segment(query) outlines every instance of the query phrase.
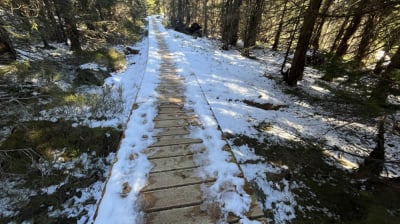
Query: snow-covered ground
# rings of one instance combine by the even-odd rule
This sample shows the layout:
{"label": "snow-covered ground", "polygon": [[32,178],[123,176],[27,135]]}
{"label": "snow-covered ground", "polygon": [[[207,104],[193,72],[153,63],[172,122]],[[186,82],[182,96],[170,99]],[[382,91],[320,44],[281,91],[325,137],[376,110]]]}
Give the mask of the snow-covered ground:
{"label": "snow-covered ground", "polygon": [[[219,149],[223,143],[218,135],[214,132],[219,125],[224,133],[260,137],[260,133],[255,127],[263,123],[268,123],[270,128],[261,135],[277,142],[288,140],[300,142],[305,139],[314,139],[320,142],[325,141],[327,146],[335,146],[344,151],[364,156],[374,148],[375,127],[355,122],[349,124],[335,117],[329,117],[327,113],[322,113],[320,108],[315,108],[305,102],[293,97],[288,96],[281,91],[282,86],[273,80],[266,77],[265,72],[272,76],[279,76],[279,68],[282,58],[269,53],[265,54],[261,61],[251,60],[243,57],[236,51],[223,51],[218,48],[220,43],[202,38],[195,38],[162,27],[161,20],[153,18],[157,23],[163,37],[167,40],[169,48],[173,53],[179,75],[185,78],[187,102],[185,106],[189,109],[193,109],[199,117],[204,127],[201,133],[195,131],[194,137],[206,138],[205,145]],[[281,173],[287,166],[278,167],[265,161],[265,159],[255,154],[249,146],[236,146],[230,142],[236,156],[247,179],[258,186],[266,196],[263,206],[267,209],[272,209],[275,223],[284,223],[294,218],[296,202],[291,190],[298,187],[297,183],[284,180],[279,185],[268,180],[266,173]],[[129,179],[129,185],[134,186],[131,199],[135,199],[141,187],[146,184],[144,173],[149,172],[150,167],[144,154],[139,152],[151,142],[138,139],[131,150],[135,155],[135,160],[128,161],[125,154],[117,158],[124,158],[127,162],[124,166],[136,167],[143,174],[135,175],[138,179]],[[140,92],[138,97],[148,97],[147,102],[140,102],[138,108],[133,114],[135,122],[144,122],[136,114],[151,114],[146,117],[147,122],[142,131],[136,129],[135,133],[147,133],[151,127],[150,117],[155,113],[151,105],[154,100],[150,89],[146,86],[146,91]],[[121,186],[126,180],[123,175],[118,175],[118,179],[114,180],[113,189],[110,194],[115,196],[106,196],[108,203],[102,203],[104,213],[99,212],[101,223],[106,223],[112,213],[112,208],[120,199]],[[308,91],[312,94],[322,94],[329,97],[330,92],[316,84],[315,80],[319,78],[321,74],[314,70],[307,68],[304,81],[300,83],[300,89]],[[359,159],[343,152],[327,152],[338,159],[346,161],[344,169],[352,169],[358,167]],[[245,104],[245,100],[283,106],[278,110],[263,110]],[[396,158],[399,149],[397,145],[392,143],[399,140],[398,136],[391,135],[388,141],[388,158]],[[150,62],[147,67],[148,71],[145,76],[146,83],[153,83],[157,80],[153,73],[158,64]],[[206,163],[210,163],[203,171],[203,175],[214,172],[222,167],[217,161],[208,159]],[[130,205],[125,210],[130,210],[132,217],[128,216],[131,220],[137,220],[141,218],[140,211]],[[343,125],[345,127],[359,130],[359,136],[347,135],[345,131],[334,129]],[[160,60],[155,52],[154,34],[150,28],[150,51],[154,56],[154,60]],[[239,199],[233,205],[237,208],[246,207],[246,199]],[[398,170],[389,168],[387,173],[382,175],[398,176]],[[207,155],[212,158],[220,158],[220,162],[224,160],[224,155]],[[248,160],[260,162],[246,164]],[[201,163],[206,162],[199,158]],[[227,173],[235,171],[226,170]]]}
{"label": "snow-covered ground", "polygon": [[[260,139],[267,138],[272,142],[296,141],[300,142],[305,139],[322,142],[326,145],[327,153],[343,163],[331,162],[344,169],[355,169],[362,160],[354,155],[365,156],[375,147],[374,137],[377,129],[369,121],[364,123],[347,121],[338,116],[334,116],[318,107],[314,107],[296,97],[286,95],[281,89],[286,88],[274,80],[279,77],[279,68],[283,57],[270,51],[265,51],[260,60],[253,60],[242,57],[236,50],[226,51],[219,50],[220,43],[202,38],[194,38],[162,27],[160,18],[152,17],[157,23],[162,35],[167,41],[169,48],[173,53],[179,75],[185,78],[187,99],[185,106],[195,111],[201,120],[206,136],[200,136],[199,132],[194,132],[195,137],[206,139],[205,144],[218,149],[224,143],[215,131],[220,127],[225,134],[253,136]],[[97,122],[86,120],[82,124],[93,126],[116,126],[122,123],[127,123],[125,135],[117,155],[118,161],[114,164],[108,184],[100,203],[100,194],[95,195],[99,205],[88,208],[88,215],[82,218],[78,223],[92,222],[95,217],[97,223],[124,223],[142,220],[142,211],[131,201],[137,201],[139,192],[146,184],[151,165],[142,151],[152,143],[153,119],[156,114],[156,94],[155,90],[158,80],[158,70],[161,56],[157,54],[157,45],[152,27],[150,25],[149,38],[134,47],[140,49],[141,55],[128,57],[128,67],[126,71],[113,74],[105,83],[116,91],[122,87],[124,106],[122,116],[113,120]],[[269,163],[265,158],[255,154],[254,149],[248,146],[237,146],[228,141],[248,181],[256,184],[266,197],[262,207],[272,210],[274,223],[286,223],[295,217],[296,200],[291,190],[298,187],[298,183],[283,180],[278,184],[269,180],[266,173],[280,173],[289,167]],[[300,83],[298,88],[311,94],[317,94],[329,97],[331,93],[316,82],[321,75],[316,71],[307,67],[304,80]],[[399,160],[400,137],[389,131],[386,134],[387,160]],[[207,159],[199,158],[197,162],[209,162],[201,175],[207,175],[221,168],[219,161],[210,157],[225,160],[225,154],[209,154]],[[246,100],[264,104],[281,105],[279,110],[264,110],[245,104]],[[389,163],[383,176],[396,177],[400,176],[400,168]],[[228,210],[246,208],[246,197],[237,199]],[[269,127],[261,132],[256,127],[266,123]],[[0,200],[1,207],[6,207],[5,202]],[[328,151],[328,149],[340,149],[340,151]],[[2,209],[4,215],[8,210]],[[236,172],[233,168],[230,172]]]}

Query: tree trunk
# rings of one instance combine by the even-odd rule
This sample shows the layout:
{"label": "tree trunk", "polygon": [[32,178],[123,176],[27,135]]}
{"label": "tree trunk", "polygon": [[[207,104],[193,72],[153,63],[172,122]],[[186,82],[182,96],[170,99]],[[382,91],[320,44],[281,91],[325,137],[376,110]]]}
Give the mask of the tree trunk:
{"label": "tree trunk", "polygon": [[303,25],[300,31],[300,35],[297,44],[293,59],[292,66],[285,81],[286,81],[288,85],[292,86],[296,86],[298,81],[302,79],[303,75],[306,58],[306,54],[309,46],[310,40],[312,36],[314,25],[316,21],[317,16],[322,0],[311,0],[308,8],[305,14],[304,19]]}
{"label": "tree trunk", "polygon": [[287,9],[287,5],[289,0],[285,0],[283,11],[281,15],[280,22],[279,21],[278,29],[275,34],[273,46],[272,45],[272,50],[276,51],[278,48],[280,40],[280,38],[284,23],[284,19],[286,14]]}
{"label": "tree trunk", "polygon": [[264,7],[264,0],[247,0],[247,7],[249,7],[250,8],[247,13],[246,25],[243,36],[244,46],[245,49],[255,45],[256,43],[257,35],[258,31],[258,27],[261,21],[261,19]]}
{"label": "tree trunk", "polygon": [[229,49],[230,44],[231,45],[235,45],[238,39],[239,20],[241,0],[226,0],[225,5],[225,11],[222,16],[222,40],[223,44],[222,49],[226,50]]}
{"label": "tree trunk", "polygon": [[387,68],[385,72],[382,73],[379,81],[375,87],[372,91],[370,96],[372,101],[379,105],[384,106],[386,103],[387,98],[393,86],[393,81],[391,78],[391,73],[396,70],[400,70],[400,48],[398,48],[395,54],[391,57],[391,61]]}
{"label": "tree trunk", "polygon": [[63,27],[65,31],[65,35],[67,39],[67,44],[70,44],[70,49],[73,51],[81,51],[80,36],[79,31],[78,31],[74,17],[76,12],[75,13],[73,2],[70,0],[63,1],[59,1],[53,0],[58,16],[64,20]]}
{"label": "tree trunk", "polygon": [[331,53],[335,52],[338,46],[337,46],[339,41],[343,35],[343,34],[345,31],[346,25],[347,25],[350,18],[350,17],[346,16],[341,26],[337,35],[336,36],[335,40],[334,40],[330,49],[330,53]]}
{"label": "tree trunk", "polygon": [[203,36],[207,37],[208,35],[208,8],[207,3],[208,5],[208,0],[203,0],[203,17],[204,21],[203,26]]}
{"label": "tree trunk", "polygon": [[178,3],[177,10],[178,8],[177,12],[178,10],[177,18],[177,22],[181,24],[182,22],[183,24],[184,18],[184,11],[183,0],[178,0]]}
{"label": "tree trunk", "polygon": [[171,0],[173,1],[170,1],[169,6],[169,10],[168,10],[170,22],[171,27],[175,27],[177,22],[177,10],[175,2],[175,0]]}
{"label": "tree trunk", "polygon": [[368,19],[365,25],[362,33],[362,37],[358,47],[357,53],[355,57],[355,61],[361,64],[363,59],[368,55],[368,49],[373,39],[375,28],[376,15],[370,15],[369,14]]}
{"label": "tree trunk", "polygon": [[16,60],[16,52],[9,37],[7,30],[5,30],[1,25],[0,27],[0,64],[7,64],[12,62]]}
{"label": "tree trunk", "polygon": [[348,46],[349,48],[348,42],[358,28],[361,22],[362,17],[361,15],[357,15],[352,18],[352,19],[342,38],[336,51],[335,56],[340,58],[340,57],[344,56],[347,52]]}
{"label": "tree trunk", "polygon": [[186,16],[185,27],[189,27],[191,22],[191,10],[190,1],[188,0],[186,0],[185,9]]}
{"label": "tree trunk", "polygon": [[376,146],[367,158],[365,158],[364,163],[360,166],[359,173],[363,174],[365,176],[370,177],[372,176],[379,177],[382,171],[383,171],[385,156],[385,149],[384,145],[385,139],[384,133],[385,135],[385,118],[384,118],[379,121],[378,128],[378,133],[376,137]]}
{"label": "tree trunk", "polygon": [[319,18],[319,20],[315,33],[314,37],[312,38],[311,45],[313,48],[314,52],[318,51],[319,49],[319,45],[320,39],[322,32],[323,25],[324,25],[326,20],[326,16],[325,16],[327,13],[334,0],[328,0],[324,3],[323,8],[321,13],[322,15],[323,16]]}
{"label": "tree trunk", "polygon": [[56,9],[53,3],[48,0],[44,0],[44,7],[46,10],[45,14],[44,12],[47,21],[50,21],[51,26],[52,30],[50,35],[47,35],[51,38],[49,39],[55,41],[59,42],[62,42],[65,38],[63,30],[60,24],[58,24],[55,18],[56,13]]}
{"label": "tree trunk", "polygon": [[66,33],[70,41],[70,47],[72,51],[81,51],[81,47],[79,37],[80,37],[79,32],[77,29],[76,24],[73,19],[72,19],[68,17],[63,19],[65,20]]}
{"label": "tree trunk", "polygon": [[356,7],[351,12],[356,14],[352,17],[350,24],[347,28],[337,48],[335,55],[337,57],[342,57],[346,54],[349,47],[348,43],[351,37],[354,35],[361,23],[363,15],[358,11],[363,9],[368,5],[369,1],[370,0],[361,0]]}

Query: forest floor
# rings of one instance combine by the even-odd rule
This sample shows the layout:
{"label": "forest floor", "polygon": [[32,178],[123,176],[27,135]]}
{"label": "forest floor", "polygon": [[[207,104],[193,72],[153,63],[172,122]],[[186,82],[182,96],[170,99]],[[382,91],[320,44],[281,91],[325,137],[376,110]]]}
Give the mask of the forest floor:
{"label": "forest floor", "polygon": [[[363,160],[376,146],[377,123],[381,117],[363,107],[351,97],[356,93],[357,87],[342,85],[343,80],[337,79],[332,82],[322,81],[323,73],[313,68],[306,68],[304,79],[296,88],[286,87],[279,72],[283,57],[281,53],[259,48],[254,52],[258,59],[254,60],[242,57],[237,50],[223,51],[219,49],[220,42],[190,36],[165,29],[161,24],[161,18],[153,17],[160,31],[164,37],[176,63],[177,74],[185,80],[186,109],[195,111],[205,128],[208,134],[200,137],[212,147],[219,147],[221,136],[206,127],[219,127],[225,136],[244,175],[255,191],[268,219],[275,223],[399,223],[400,211],[399,162],[400,158],[400,137],[395,125],[400,119],[400,113],[396,110],[387,117],[385,139],[386,157],[388,161],[380,177],[369,178],[356,172]],[[32,170],[36,170],[36,175],[2,175],[0,187],[0,223],[19,223],[23,221],[34,223],[55,223],[60,220],[64,223],[88,223],[92,221],[113,160],[120,136],[128,121],[135,127],[131,133],[124,133],[131,137],[127,143],[132,153],[136,153],[126,168],[135,171],[129,180],[135,182],[131,193],[138,193],[147,183],[146,175],[151,165],[141,151],[153,143],[152,134],[157,108],[153,99],[159,74],[160,60],[153,31],[150,25],[148,37],[134,46],[141,53],[127,56],[128,65],[126,70],[112,73],[102,88],[80,87],[80,92],[92,93],[114,99],[110,108],[96,110],[102,119],[86,108],[88,101],[78,104],[70,102],[80,96],[76,92],[64,101],[65,105],[49,108],[45,98],[36,99],[41,106],[34,118],[21,121],[20,127],[10,130],[5,127],[1,130],[7,138],[3,139],[3,147],[22,149],[21,155],[34,154],[31,150],[17,144],[28,138],[53,159],[32,164]],[[95,63],[86,63],[80,68],[101,71],[102,67]],[[214,170],[221,161],[217,155],[214,161],[207,159],[209,170]],[[140,217],[141,213],[139,207],[133,209],[131,216]],[[30,95],[47,95],[52,91],[40,92],[30,91]],[[56,82],[59,87],[66,88],[66,82],[61,79]],[[111,115],[112,106],[121,105],[121,109]],[[394,104],[399,102],[399,96],[390,96]],[[15,170],[21,169],[21,163],[15,163]],[[66,150],[62,145],[70,146],[75,150]],[[102,146],[93,145],[94,142],[103,142]],[[132,107],[135,111],[130,115]]]}

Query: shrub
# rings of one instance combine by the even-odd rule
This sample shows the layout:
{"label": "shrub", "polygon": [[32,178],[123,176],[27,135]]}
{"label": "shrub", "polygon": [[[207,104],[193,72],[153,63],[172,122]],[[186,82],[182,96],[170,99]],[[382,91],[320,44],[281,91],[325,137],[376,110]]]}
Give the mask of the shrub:
{"label": "shrub", "polygon": [[109,69],[112,71],[120,71],[125,69],[127,65],[127,62],[125,58],[125,54],[118,51],[114,48],[110,48],[107,53],[107,57],[109,61],[108,64]]}

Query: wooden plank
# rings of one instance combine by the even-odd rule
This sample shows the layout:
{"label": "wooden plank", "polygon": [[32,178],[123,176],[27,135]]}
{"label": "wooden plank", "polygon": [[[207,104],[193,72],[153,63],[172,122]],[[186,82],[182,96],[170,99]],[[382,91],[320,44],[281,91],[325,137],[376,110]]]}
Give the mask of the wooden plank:
{"label": "wooden plank", "polygon": [[169,136],[178,135],[183,136],[181,135],[186,135],[190,134],[189,130],[187,128],[183,127],[169,127],[171,128],[166,128],[162,129],[162,131],[152,136],[154,137],[158,137]]}
{"label": "wooden plank", "polygon": [[169,210],[150,213],[146,214],[145,218],[145,222],[149,224],[157,224],[161,223],[170,224],[214,224],[218,222],[218,217],[208,214],[207,211],[202,211],[200,206],[189,206],[191,207],[178,208]]}
{"label": "wooden plank", "polygon": [[174,120],[189,119],[193,119],[191,120],[197,119],[197,117],[193,115],[179,114],[158,114],[154,119],[154,121],[161,120]]}
{"label": "wooden plank", "polygon": [[155,120],[155,128],[164,128],[181,127],[185,127],[189,125],[189,122],[187,120],[183,119],[179,120]]}
{"label": "wooden plank", "polygon": [[177,108],[159,108],[159,109],[158,113],[161,114],[181,114],[192,113],[195,111],[191,110],[181,110]]}
{"label": "wooden plank", "polygon": [[191,155],[193,154],[190,149],[190,146],[192,145],[176,145],[172,146],[165,146],[152,148],[148,148],[143,151],[147,154],[149,159],[163,158],[170,157],[174,157],[187,155]]}
{"label": "wooden plank", "polygon": [[186,169],[193,168],[197,167],[193,160],[193,156],[191,155],[184,155],[186,156],[170,157],[165,158],[151,159],[150,162],[152,163],[153,167],[150,173],[159,172],[163,172],[182,169]]}
{"label": "wooden plank", "polygon": [[148,181],[149,181],[149,184],[142,189],[142,192],[148,191],[152,191],[156,190],[183,186],[188,185],[199,184],[203,182],[204,181],[200,178],[194,176],[194,169],[192,168],[190,169],[178,170],[165,172],[155,173],[150,174]]}
{"label": "wooden plank", "polygon": [[173,141],[175,142],[167,141],[159,141],[150,146],[149,148],[153,147],[168,146],[174,145],[189,144],[196,144],[204,142],[200,139],[183,138],[181,139],[177,139]]}
{"label": "wooden plank", "polygon": [[177,103],[184,104],[185,102],[185,97],[181,95],[173,94],[169,95],[159,95],[158,98],[158,102],[161,103]]}
{"label": "wooden plank", "polygon": [[175,108],[182,109],[184,105],[182,104],[175,103],[165,102],[158,102],[158,108]]}
{"label": "wooden plank", "polygon": [[[199,184],[194,184],[196,185],[191,185],[179,187],[160,190],[144,192],[142,194],[142,203],[144,211],[148,213],[153,212],[176,208],[180,208],[189,206],[200,205],[202,202],[202,192]],[[165,223],[164,221],[160,223]]]}

